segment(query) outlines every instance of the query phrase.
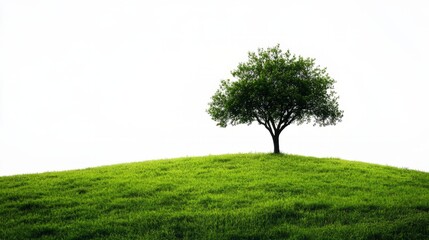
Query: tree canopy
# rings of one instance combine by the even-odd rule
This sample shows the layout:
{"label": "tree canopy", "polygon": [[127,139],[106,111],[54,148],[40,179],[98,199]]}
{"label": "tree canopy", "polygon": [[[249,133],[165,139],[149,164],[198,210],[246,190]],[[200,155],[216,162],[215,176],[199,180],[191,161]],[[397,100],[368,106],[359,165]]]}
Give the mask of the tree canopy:
{"label": "tree canopy", "polygon": [[315,59],[292,55],[289,50],[283,52],[277,44],[274,48],[260,49],[256,52],[248,52],[248,62],[239,63],[236,69],[231,71],[232,76],[237,80],[222,80],[219,88],[212,97],[207,111],[220,127],[224,127],[228,125],[249,124],[256,122],[266,128],[272,137],[274,145],[274,153],[280,153],[279,142],[280,133],[288,126],[294,123],[300,124],[312,122],[316,125],[324,126],[333,125],[340,121],[344,112],[338,108],[338,97],[334,89],[335,80],[330,77],[325,68],[315,65]]}

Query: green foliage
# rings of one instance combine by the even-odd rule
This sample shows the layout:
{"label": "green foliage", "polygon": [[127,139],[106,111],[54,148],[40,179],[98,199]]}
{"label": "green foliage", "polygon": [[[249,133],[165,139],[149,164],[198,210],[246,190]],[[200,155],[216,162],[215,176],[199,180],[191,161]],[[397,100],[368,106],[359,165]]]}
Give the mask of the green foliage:
{"label": "green foliage", "polygon": [[429,239],[429,173],[334,159],[305,157],[290,155],[256,154],[240,154],[178,159],[116,165],[82,170],[50,173],[0,177],[0,239],[286,239]]}
{"label": "green foliage", "polygon": [[207,111],[220,127],[225,127],[229,124],[233,125],[240,124],[249,124],[256,122],[264,126],[275,140],[286,127],[293,123],[299,124],[312,122],[321,126],[333,125],[340,121],[343,115],[343,111],[339,110],[338,99],[333,87],[335,81],[327,74],[326,69],[315,65],[315,59],[292,55],[289,51],[283,53],[278,44],[275,48],[259,49],[258,53],[250,52],[248,56],[248,62],[240,63],[237,68],[231,72],[236,81],[226,80],[221,81],[220,87],[213,96]]}

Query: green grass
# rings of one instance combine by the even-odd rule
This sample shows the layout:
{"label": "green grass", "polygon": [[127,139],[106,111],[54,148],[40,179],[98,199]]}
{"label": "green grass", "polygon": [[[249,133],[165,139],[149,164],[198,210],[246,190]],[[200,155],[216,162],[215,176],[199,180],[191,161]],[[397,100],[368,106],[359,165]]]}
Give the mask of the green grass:
{"label": "green grass", "polygon": [[429,173],[336,159],[306,157],[290,155],[250,154],[228,155],[185,158],[116,165],[72,171],[0,177],[0,239],[218,239],[429,239]]}

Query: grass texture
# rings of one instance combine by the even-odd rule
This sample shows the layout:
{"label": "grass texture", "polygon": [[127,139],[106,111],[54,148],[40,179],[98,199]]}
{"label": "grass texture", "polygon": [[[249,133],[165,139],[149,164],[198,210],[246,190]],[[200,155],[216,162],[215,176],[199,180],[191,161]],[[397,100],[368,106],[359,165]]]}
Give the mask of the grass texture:
{"label": "grass texture", "polygon": [[124,164],[70,171],[0,177],[0,239],[218,239],[429,239],[429,173],[330,158],[319,158],[290,155],[255,154],[235,154],[214,156],[184,158]]}

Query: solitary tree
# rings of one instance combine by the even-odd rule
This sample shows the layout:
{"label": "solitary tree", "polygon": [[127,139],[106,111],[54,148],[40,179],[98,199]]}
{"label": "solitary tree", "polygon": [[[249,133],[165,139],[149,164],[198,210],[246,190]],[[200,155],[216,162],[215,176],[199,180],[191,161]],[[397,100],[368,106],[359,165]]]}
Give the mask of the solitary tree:
{"label": "solitary tree", "polygon": [[247,124],[254,122],[264,126],[269,132],[272,138],[274,146],[274,153],[280,153],[279,140],[280,133],[288,126],[293,123],[299,124],[312,122],[316,125],[324,126],[329,125],[334,125],[341,120],[343,113],[338,106],[338,98],[333,88],[334,80],[326,73],[326,69],[315,65],[315,59],[292,55],[289,51],[283,52],[278,45],[273,48],[259,49],[257,53],[253,52],[248,52],[248,62],[240,63],[236,69],[230,72],[237,81],[225,80],[221,81],[220,87],[212,97],[207,111],[220,127],[224,127],[228,125]]}

